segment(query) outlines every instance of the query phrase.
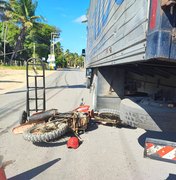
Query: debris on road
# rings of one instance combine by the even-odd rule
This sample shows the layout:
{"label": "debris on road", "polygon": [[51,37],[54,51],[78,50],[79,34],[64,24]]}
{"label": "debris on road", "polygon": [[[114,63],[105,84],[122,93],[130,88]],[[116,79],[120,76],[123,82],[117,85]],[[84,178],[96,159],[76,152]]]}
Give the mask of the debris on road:
{"label": "debris on road", "polygon": [[19,121],[21,125],[18,126],[12,129],[12,132],[15,134],[20,134],[27,130],[28,129],[34,126],[35,125],[43,123],[46,121],[50,120],[48,119],[54,116],[58,113],[57,110],[58,109],[50,109],[52,110],[48,110],[43,112],[38,112],[34,114],[33,115],[28,117],[24,115],[24,111],[21,118],[20,116],[20,121]]}
{"label": "debris on road", "polygon": [[37,120],[33,121],[30,121],[26,123],[25,123],[13,128],[12,131],[14,134],[21,134],[28,129],[34,126],[35,125],[40,124],[44,122],[44,120]]}
{"label": "debris on road", "polygon": [[79,146],[79,139],[76,137],[71,137],[67,142],[67,147],[70,148],[77,149]]}
{"label": "debris on road", "polygon": [[103,112],[101,113],[94,113],[94,118],[93,120],[98,123],[100,124],[107,125],[117,126],[117,125],[121,124],[121,121],[119,115],[107,112]]}

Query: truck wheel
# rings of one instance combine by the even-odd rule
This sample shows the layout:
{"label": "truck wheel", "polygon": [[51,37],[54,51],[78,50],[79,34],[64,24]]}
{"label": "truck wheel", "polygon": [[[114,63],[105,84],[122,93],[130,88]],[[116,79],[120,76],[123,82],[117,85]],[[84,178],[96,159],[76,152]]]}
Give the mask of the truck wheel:
{"label": "truck wheel", "polygon": [[91,84],[90,79],[91,78],[87,78],[86,81],[86,88],[90,89]]}
{"label": "truck wheel", "polygon": [[[126,98],[122,100],[120,104],[120,118],[122,121],[124,123],[131,126],[132,127],[136,127],[141,128],[146,130],[157,131],[161,131],[160,127],[158,126],[156,122],[159,122],[158,120],[158,116],[161,119],[162,110],[163,112],[167,112],[165,111],[156,105],[152,107],[152,105],[144,103],[145,104],[138,103],[133,100]],[[168,119],[170,119],[169,116]],[[160,119],[160,122],[162,121]],[[166,127],[167,126],[163,127],[166,128]],[[148,102],[147,100],[146,102]],[[162,122],[164,122],[163,120]]]}
{"label": "truck wheel", "polygon": [[30,141],[34,143],[37,142],[48,142],[62,136],[63,135],[68,131],[68,125],[65,123],[59,123],[57,126],[57,128],[53,127],[54,122],[47,122],[49,123],[44,123],[37,125],[34,126],[26,130],[23,134],[24,139],[28,141]]}

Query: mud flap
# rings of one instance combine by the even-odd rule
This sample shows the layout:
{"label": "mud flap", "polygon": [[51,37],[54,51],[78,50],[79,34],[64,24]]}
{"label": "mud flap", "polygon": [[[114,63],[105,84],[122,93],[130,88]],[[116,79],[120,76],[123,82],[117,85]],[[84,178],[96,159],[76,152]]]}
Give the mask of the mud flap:
{"label": "mud flap", "polygon": [[147,158],[163,161],[167,162],[176,163],[176,142],[174,142],[162,140],[150,138],[146,138],[145,145],[144,153],[144,157]]}

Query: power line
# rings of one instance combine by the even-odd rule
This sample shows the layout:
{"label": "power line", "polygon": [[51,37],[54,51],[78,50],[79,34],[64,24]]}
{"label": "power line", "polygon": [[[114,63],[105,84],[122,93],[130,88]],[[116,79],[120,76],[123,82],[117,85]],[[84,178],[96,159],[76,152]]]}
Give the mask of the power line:
{"label": "power line", "polygon": [[37,37],[42,40],[46,42],[44,43],[48,43],[48,41],[42,37],[40,35],[36,34]]}
{"label": "power line", "polygon": [[[28,50],[29,49],[21,49],[23,50],[19,50],[15,53],[17,53]],[[16,51],[11,51],[13,52],[6,53],[6,55],[9,55],[14,53]],[[4,54],[0,54],[0,56],[4,56]]]}

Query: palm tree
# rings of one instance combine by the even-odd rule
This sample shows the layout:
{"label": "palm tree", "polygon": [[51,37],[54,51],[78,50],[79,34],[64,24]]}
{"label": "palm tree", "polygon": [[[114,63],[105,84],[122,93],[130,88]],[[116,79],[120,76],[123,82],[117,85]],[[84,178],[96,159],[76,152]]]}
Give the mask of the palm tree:
{"label": "palm tree", "polygon": [[2,37],[4,45],[3,44],[4,48],[4,64],[6,60],[6,38],[8,26],[8,22],[10,18],[9,16],[12,11],[10,4],[6,1],[2,0],[0,0],[0,19],[2,22]]}
{"label": "palm tree", "polygon": [[73,54],[74,60],[74,64],[73,62],[75,69],[77,66],[78,61],[78,57],[79,57],[77,53],[75,53]]}
{"label": "palm tree", "polygon": [[10,5],[7,1],[3,0],[0,0],[0,20],[2,21],[6,21],[10,18],[8,18],[8,15],[7,11],[11,12],[12,10]]}
{"label": "palm tree", "polygon": [[70,52],[68,48],[65,52],[65,56],[67,63],[68,66],[70,66]]}
{"label": "palm tree", "polygon": [[35,22],[44,19],[40,16],[36,16],[35,13],[37,6],[37,2],[33,2],[32,0],[10,0],[9,2],[12,9],[13,10],[11,14],[14,22],[19,25],[19,26],[21,30],[15,45],[14,51],[12,54],[10,62],[11,64],[13,60],[16,56],[18,51],[23,48],[23,43],[24,43],[27,31],[28,30],[32,29],[33,26]]}

